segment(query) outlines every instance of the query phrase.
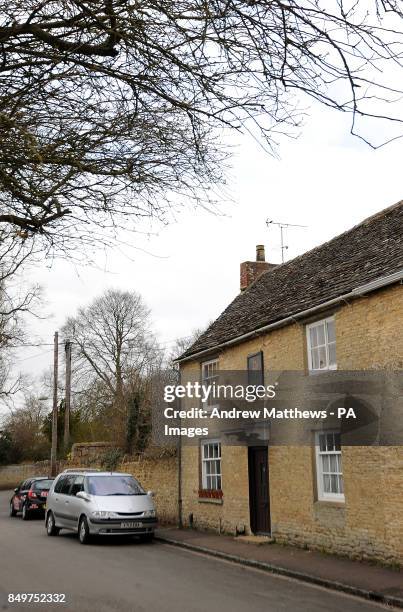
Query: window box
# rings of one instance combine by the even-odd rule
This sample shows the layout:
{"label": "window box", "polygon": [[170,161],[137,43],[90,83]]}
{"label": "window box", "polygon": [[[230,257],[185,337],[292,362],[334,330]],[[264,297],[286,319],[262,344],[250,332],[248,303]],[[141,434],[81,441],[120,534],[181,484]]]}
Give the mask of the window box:
{"label": "window box", "polygon": [[199,497],[199,498],[216,499],[222,499],[223,495],[223,491],[219,489],[199,489],[198,493]]}

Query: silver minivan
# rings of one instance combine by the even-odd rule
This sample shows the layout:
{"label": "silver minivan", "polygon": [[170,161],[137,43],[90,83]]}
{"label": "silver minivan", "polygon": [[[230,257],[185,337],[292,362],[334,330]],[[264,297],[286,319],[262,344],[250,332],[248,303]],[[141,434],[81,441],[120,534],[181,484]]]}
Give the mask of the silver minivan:
{"label": "silver minivan", "polygon": [[87,544],[93,535],[135,535],[146,541],[152,541],[157,523],[156,513],[154,505],[152,491],[146,493],[134,477],[126,473],[87,471],[79,470],[75,471],[67,470],[56,478],[48,494],[45,517],[46,531],[49,536],[55,536],[63,529],[77,531],[81,544]]}

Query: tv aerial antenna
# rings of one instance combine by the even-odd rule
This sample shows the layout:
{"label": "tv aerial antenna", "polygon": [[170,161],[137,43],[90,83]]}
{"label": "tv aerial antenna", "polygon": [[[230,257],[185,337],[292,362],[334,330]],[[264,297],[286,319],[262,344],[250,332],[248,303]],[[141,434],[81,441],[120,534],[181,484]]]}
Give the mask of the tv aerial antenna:
{"label": "tv aerial antenna", "polygon": [[267,219],[266,222],[267,228],[271,225],[278,226],[280,230],[281,244],[281,252],[282,264],[285,260],[285,252],[289,247],[284,244],[284,229],[291,227],[303,228],[307,228],[309,226],[304,225],[287,223],[279,222],[272,220]]}

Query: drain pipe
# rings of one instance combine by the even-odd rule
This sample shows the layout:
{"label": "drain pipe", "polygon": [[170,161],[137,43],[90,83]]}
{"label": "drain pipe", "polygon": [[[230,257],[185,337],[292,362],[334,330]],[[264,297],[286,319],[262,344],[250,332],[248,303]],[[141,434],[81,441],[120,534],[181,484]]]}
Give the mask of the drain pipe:
{"label": "drain pipe", "polygon": [[[178,463],[178,527],[181,529],[183,526],[182,511],[182,439],[180,434],[177,445]],[[178,384],[181,384],[181,372],[179,369],[178,376]],[[179,410],[181,407],[181,400],[179,397]],[[181,429],[181,419],[179,419],[179,425]]]}

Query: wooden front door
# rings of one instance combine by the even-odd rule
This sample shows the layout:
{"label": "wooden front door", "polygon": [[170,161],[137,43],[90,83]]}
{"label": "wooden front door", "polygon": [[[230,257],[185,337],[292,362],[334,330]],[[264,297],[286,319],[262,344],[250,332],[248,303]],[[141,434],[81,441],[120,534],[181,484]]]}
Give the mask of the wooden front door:
{"label": "wooden front door", "polygon": [[270,514],[269,491],[268,451],[267,445],[260,447],[250,447],[248,452],[249,456],[249,483],[250,517],[251,530],[255,534],[259,533],[266,534],[270,534]]}

